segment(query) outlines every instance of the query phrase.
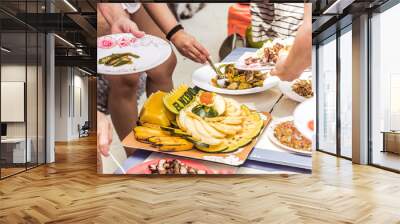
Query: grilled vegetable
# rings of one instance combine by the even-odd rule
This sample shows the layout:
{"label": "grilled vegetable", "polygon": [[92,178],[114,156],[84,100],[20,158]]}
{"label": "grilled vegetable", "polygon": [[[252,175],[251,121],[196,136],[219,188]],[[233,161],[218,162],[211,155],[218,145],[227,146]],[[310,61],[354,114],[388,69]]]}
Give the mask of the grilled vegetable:
{"label": "grilled vegetable", "polygon": [[180,137],[164,136],[160,136],[162,137],[150,137],[148,140],[148,141],[157,145],[179,145],[191,143],[186,140]]}
{"label": "grilled vegetable", "polygon": [[212,146],[200,144],[195,144],[195,147],[199,150],[204,152],[213,153],[223,152],[223,151],[228,149],[228,145],[221,143],[222,144]]}
{"label": "grilled vegetable", "polygon": [[129,53],[118,53],[112,54],[103,58],[99,59],[99,64],[104,64],[104,65],[116,67],[121,66],[125,64],[131,64],[133,63],[132,58],[139,58],[141,57],[137,55],[132,53],[127,52]]}
{"label": "grilled vegetable", "polygon": [[152,137],[166,137],[171,135],[169,133],[164,131],[151,128],[142,126],[138,126],[134,128],[134,131],[136,139],[141,140],[147,140]]}
{"label": "grilled vegetable", "polygon": [[179,114],[179,111],[191,103],[195,98],[197,93],[198,93],[199,89],[195,87],[196,88],[191,88],[187,85],[183,84],[169,93],[165,96],[164,95],[163,101],[166,108],[170,111],[175,114]]}
{"label": "grilled vegetable", "polygon": [[211,107],[204,105],[200,105],[202,104],[195,106],[192,110],[193,113],[203,118],[204,117],[216,117],[218,116],[218,112],[213,108],[215,107]]}
{"label": "grilled vegetable", "polygon": [[191,143],[183,145],[163,145],[159,146],[159,150],[162,151],[175,151],[173,152],[180,151],[184,151],[193,149],[193,144]]}
{"label": "grilled vegetable", "polygon": [[162,130],[167,131],[172,135],[175,136],[184,137],[188,137],[191,136],[187,133],[179,129],[168,127],[161,127]]}
{"label": "grilled vegetable", "polygon": [[180,151],[189,150],[193,148],[193,143],[190,142],[180,137],[152,137],[147,140],[154,144],[158,146],[161,151]]}

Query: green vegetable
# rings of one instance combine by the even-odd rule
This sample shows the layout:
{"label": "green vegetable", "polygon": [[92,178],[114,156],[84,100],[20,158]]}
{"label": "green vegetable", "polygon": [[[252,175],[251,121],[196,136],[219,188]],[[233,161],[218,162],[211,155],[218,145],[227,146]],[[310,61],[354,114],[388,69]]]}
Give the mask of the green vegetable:
{"label": "green vegetable", "polygon": [[120,66],[126,64],[131,64],[132,62],[131,56],[133,58],[139,58],[141,57],[137,55],[132,53],[127,52],[129,53],[122,53],[112,54],[103,58],[99,59],[99,64],[104,64],[108,66],[113,66],[115,67]]}
{"label": "green vegetable", "polygon": [[193,113],[203,118],[205,117],[209,117],[209,118],[213,117],[217,117],[218,116],[218,112],[212,107],[211,107],[204,105],[196,105],[192,110]]}

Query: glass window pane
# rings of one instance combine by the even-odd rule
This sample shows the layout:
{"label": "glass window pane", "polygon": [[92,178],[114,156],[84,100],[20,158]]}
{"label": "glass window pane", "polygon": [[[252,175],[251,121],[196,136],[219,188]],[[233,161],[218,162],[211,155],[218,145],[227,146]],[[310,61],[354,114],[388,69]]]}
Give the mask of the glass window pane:
{"label": "glass window pane", "polygon": [[350,158],[352,157],[352,34],[351,30],[341,35],[340,40],[340,70],[341,68],[340,77],[340,101],[341,139],[341,155]]}
{"label": "glass window pane", "polygon": [[37,117],[38,115],[37,111],[38,109],[38,97],[37,93],[38,89],[38,76],[37,78],[38,70],[37,64],[38,62],[38,53],[37,44],[38,38],[36,32],[28,32],[27,35],[28,60],[27,63],[27,76],[26,85],[27,91],[26,98],[27,108],[26,106],[27,114],[27,141],[29,145],[28,148],[31,151],[30,156],[30,160],[27,167],[33,167],[37,165],[38,156],[37,151],[38,150],[37,143],[38,121]]}
{"label": "glass window pane", "polygon": [[39,37],[38,44],[38,61],[39,59],[38,68],[38,124],[38,145],[37,143],[38,151],[38,164],[42,164],[45,163],[45,156],[46,158],[45,151],[45,113],[45,80],[46,82],[45,75],[45,59],[46,61],[45,42],[46,44],[45,34],[39,32],[38,39]]}
{"label": "glass window pane", "polygon": [[372,94],[371,105],[372,111],[370,111],[372,123],[371,127],[372,139],[372,163],[400,171],[400,108],[398,96],[400,95],[400,72],[398,52],[400,52],[400,45],[398,44],[398,29],[394,28],[398,26],[398,21],[400,21],[400,3],[392,8],[379,14],[374,15],[371,20],[372,32],[372,65],[371,90]]}
{"label": "glass window pane", "polygon": [[7,51],[1,50],[2,57],[1,66],[1,121],[3,128],[1,143],[2,177],[8,176],[25,170],[26,161],[30,162],[30,151],[25,147],[27,146],[29,150],[29,143],[27,144],[26,139],[25,101],[26,81],[26,35],[25,31],[20,33],[1,33],[1,47]]}
{"label": "glass window pane", "polygon": [[332,153],[336,153],[336,41],[335,37],[332,37],[332,40],[325,43],[319,45],[318,52],[318,112],[318,128],[319,126],[318,135],[318,146],[320,150]]}

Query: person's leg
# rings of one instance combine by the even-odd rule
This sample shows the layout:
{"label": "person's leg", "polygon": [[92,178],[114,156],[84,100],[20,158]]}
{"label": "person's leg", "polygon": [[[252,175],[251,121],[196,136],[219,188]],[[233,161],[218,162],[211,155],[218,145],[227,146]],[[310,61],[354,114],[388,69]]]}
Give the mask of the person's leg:
{"label": "person's leg", "polygon": [[121,140],[129,134],[136,125],[138,115],[137,102],[137,92],[139,85],[140,74],[131,74],[133,75],[117,76],[107,76],[106,78],[109,82],[108,108],[111,116],[112,121],[118,135]]}
{"label": "person's leg", "polygon": [[[160,90],[168,92],[173,89],[172,75],[176,65],[177,60],[175,54],[172,52],[171,56],[162,64],[150,70],[146,71],[147,75],[146,91],[148,96],[152,93]],[[140,30],[144,31],[145,33],[159,37],[165,40],[165,35],[149,15],[142,6],[137,12],[131,15],[132,20],[136,23]]]}

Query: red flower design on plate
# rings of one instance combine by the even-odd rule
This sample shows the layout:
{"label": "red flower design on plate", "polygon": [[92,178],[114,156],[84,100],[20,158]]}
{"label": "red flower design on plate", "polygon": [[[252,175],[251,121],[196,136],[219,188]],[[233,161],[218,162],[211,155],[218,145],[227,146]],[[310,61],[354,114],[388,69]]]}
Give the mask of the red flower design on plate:
{"label": "red flower design on plate", "polygon": [[98,44],[97,42],[98,47],[104,49],[108,49],[114,47],[116,44],[113,38],[109,37],[103,37],[98,39]]}
{"label": "red flower design on plate", "polygon": [[127,37],[121,37],[118,41],[119,48],[120,47],[126,47],[133,43],[135,40],[135,38]]}

